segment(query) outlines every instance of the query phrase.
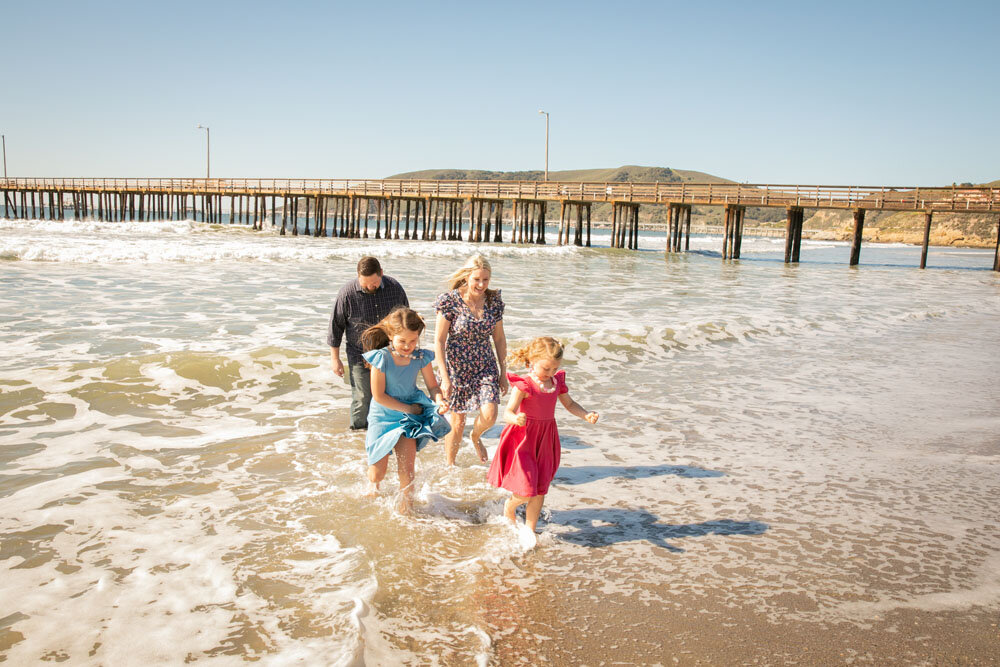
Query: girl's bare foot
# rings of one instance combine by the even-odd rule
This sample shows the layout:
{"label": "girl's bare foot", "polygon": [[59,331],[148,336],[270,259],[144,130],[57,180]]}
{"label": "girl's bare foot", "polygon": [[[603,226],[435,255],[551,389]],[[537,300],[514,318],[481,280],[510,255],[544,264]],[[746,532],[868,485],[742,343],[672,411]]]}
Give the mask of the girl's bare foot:
{"label": "girl's bare foot", "polygon": [[533,529],[526,525],[523,525],[518,528],[518,540],[521,547],[526,550],[534,549],[537,544],[537,536]]}
{"label": "girl's bare foot", "polygon": [[516,511],[517,505],[513,504],[513,498],[509,498],[504,505],[504,515],[511,524],[516,524]]}
{"label": "girl's bare foot", "polygon": [[373,465],[370,465],[367,472],[367,476],[370,482],[370,487],[366,497],[370,498],[378,496],[379,492],[379,487],[380,481],[377,467]]}

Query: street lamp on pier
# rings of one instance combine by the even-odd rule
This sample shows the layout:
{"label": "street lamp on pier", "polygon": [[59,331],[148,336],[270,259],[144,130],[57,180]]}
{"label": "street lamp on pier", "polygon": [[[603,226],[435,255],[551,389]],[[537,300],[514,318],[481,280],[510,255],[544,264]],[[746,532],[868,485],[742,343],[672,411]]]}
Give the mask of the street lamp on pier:
{"label": "street lamp on pier", "polygon": [[210,127],[199,124],[196,129],[204,129],[206,132],[206,179],[210,179]]}
{"label": "street lamp on pier", "polygon": [[549,136],[549,113],[540,109],[538,112],[545,115],[546,130],[545,147],[545,168],[544,181],[548,181]]}

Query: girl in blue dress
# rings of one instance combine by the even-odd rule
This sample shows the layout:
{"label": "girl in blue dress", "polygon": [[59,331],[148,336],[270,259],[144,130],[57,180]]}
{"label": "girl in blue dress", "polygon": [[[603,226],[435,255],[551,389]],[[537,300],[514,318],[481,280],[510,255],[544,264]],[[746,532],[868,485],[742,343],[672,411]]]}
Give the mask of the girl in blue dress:
{"label": "girl in blue dress", "polygon": [[[363,357],[370,366],[372,399],[369,410],[366,449],[369,466],[368,475],[376,494],[387,471],[389,454],[395,451],[400,487],[399,512],[408,513],[412,506],[415,454],[431,440],[438,440],[450,431],[450,424],[440,415],[448,409],[430,364],[434,357],[433,351],[418,348],[419,337],[426,326],[419,314],[408,308],[397,308],[377,324],[364,331],[361,340],[364,350]],[[418,372],[422,376],[433,401],[416,386]]]}

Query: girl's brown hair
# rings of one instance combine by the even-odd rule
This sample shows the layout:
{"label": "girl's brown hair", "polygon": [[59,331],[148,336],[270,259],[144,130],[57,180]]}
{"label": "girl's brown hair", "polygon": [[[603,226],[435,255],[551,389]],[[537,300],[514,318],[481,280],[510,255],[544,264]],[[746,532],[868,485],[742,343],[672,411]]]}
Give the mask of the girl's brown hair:
{"label": "girl's brown hair", "polygon": [[425,329],[425,324],[419,313],[409,308],[401,307],[394,310],[377,324],[368,328],[361,334],[360,341],[364,351],[368,351],[385,347],[389,344],[391,338],[405,330],[420,333]]}
{"label": "girl's brown hair", "polygon": [[514,350],[509,356],[513,361],[518,362],[526,366],[533,361],[540,359],[545,359],[562,360],[564,349],[561,343],[556,338],[546,336],[537,338],[526,345]]}

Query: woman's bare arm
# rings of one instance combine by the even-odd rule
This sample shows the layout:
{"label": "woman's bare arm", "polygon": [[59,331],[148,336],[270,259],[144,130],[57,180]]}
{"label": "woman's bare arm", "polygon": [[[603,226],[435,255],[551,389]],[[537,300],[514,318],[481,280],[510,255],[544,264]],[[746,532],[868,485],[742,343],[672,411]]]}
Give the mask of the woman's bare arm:
{"label": "woman's bare arm", "polygon": [[435,338],[435,356],[441,381],[442,392],[447,399],[450,389],[450,379],[448,375],[445,354],[446,344],[451,326],[451,322],[441,314],[438,314],[436,319]]}
{"label": "woman's bare arm", "polygon": [[499,320],[494,328],[492,335],[496,351],[499,369],[499,384],[502,393],[506,393],[509,388],[509,383],[506,374],[506,369],[507,343],[502,320]]}

